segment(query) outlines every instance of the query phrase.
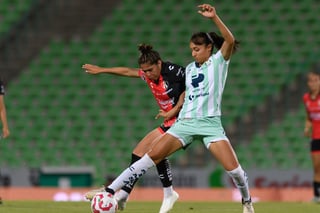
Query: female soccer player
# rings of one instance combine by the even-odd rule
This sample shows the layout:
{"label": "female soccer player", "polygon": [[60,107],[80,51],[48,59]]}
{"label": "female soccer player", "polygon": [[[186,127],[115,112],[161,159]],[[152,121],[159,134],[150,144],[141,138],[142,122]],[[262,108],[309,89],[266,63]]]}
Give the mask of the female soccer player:
{"label": "female soccer player", "polygon": [[7,121],[6,111],[4,97],[5,92],[3,83],[0,79],[0,117],[2,124],[2,133],[1,138],[7,138],[10,134],[10,133]]}
{"label": "female soccer player", "polygon": [[306,118],[304,132],[305,137],[312,137],[310,145],[311,156],[313,164],[313,170],[314,174],[313,181],[314,196],[313,201],[320,204],[320,104],[319,106],[320,100],[320,73],[317,73],[314,69],[308,73],[307,78],[307,85],[309,91],[303,95],[303,102],[305,106],[306,112]]}
{"label": "female soccer player", "polygon": [[[151,148],[153,143],[174,123],[181,108],[184,99],[185,83],[185,68],[181,66],[168,62],[164,62],[157,51],[153,50],[152,46],[143,44],[138,47],[141,54],[138,60],[139,69],[123,67],[119,67],[105,68],[88,64],[83,65],[82,68],[86,70],[86,72],[91,74],[106,73],[129,77],[142,78],[148,85],[160,108],[159,112],[156,116],[156,118],[163,117],[164,121],[162,125],[148,133],[137,145],[133,151],[131,163],[132,164],[138,160]],[[172,189],[172,175],[170,165],[168,159],[164,158],[156,166],[161,181],[163,186],[164,194],[164,199],[159,212],[167,212],[166,206],[168,206],[168,202],[173,204],[178,198],[178,194]],[[135,182],[133,182],[122,187],[116,197],[120,211],[124,209],[127,198],[134,186]],[[85,194],[87,199],[91,200],[97,191],[96,189]]]}
{"label": "female soccer player", "polygon": [[[4,97],[5,92],[3,83],[0,79],[0,117],[2,124],[2,132],[0,136],[0,141],[3,138],[7,138],[10,134],[10,133],[7,121],[6,111]],[[0,204],[2,203],[2,199],[0,196]]]}
{"label": "female soccer player", "polygon": [[[192,142],[195,136],[202,138],[204,144],[213,156],[219,161],[230,176],[242,195],[243,213],[253,213],[254,209],[252,203],[246,174],[240,165],[236,155],[225,133],[221,123],[221,102],[223,91],[225,85],[230,57],[235,50],[238,44],[233,35],[218,16],[214,7],[208,4],[200,4],[198,13],[205,17],[211,19],[217,27],[222,35],[222,37],[213,32],[209,33],[202,32],[194,34],[191,38],[190,43],[190,48],[195,61],[189,64],[186,68],[186,86],[185,99],[177,121],[155,144],[151,150],[138,161],[125,170],[108,186],[104,189],[109,193],[112,194],[124,185],[122,183],[133,181],[145,174],[147,170],[158,163],[163,159],[178,150]],[[215,53],[212,50],[217,49]]]}

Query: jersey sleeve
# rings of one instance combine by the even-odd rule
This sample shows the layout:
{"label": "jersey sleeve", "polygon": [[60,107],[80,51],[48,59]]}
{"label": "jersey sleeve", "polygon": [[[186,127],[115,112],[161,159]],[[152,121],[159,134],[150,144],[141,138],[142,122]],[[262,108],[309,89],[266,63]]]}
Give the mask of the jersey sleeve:
{"label": "jersey sleeve", "polygon": [[212,56],[214,57],[222,63],[229,64],[230,60],[230,58],[227,60],[225,60],[222,54],[221,50],[219,50]]}
{"label": "jersey sleeve", "polygon": [[176,75],[179,80],[180,81],[181,81],[185,88],[185,68],[180,66],[178,66],[177,69]]}
{"label": "jersey sleeve", "polygon": [[177,80],[175,81],[182,82],[183,82],[184,86],[185,84],[185,67],[175,64],[169,63],[168,62],[169,70],[172,69],[169,67],[173,67],[174,73],[173,71],[174,75],[174,76],[172,75],[173,78]]}
{"label": "jersey sleeve", "polygon": [[140,69],[138,70],[138,74],[142,80],[146,82],[146,77],[144,72]]}

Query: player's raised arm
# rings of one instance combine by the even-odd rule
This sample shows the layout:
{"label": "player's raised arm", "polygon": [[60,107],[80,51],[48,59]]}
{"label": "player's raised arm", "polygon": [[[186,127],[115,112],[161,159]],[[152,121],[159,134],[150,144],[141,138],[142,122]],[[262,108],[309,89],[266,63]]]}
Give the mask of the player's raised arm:
{"label": "player's raised arm", "polygon": [[233,52],[235,43],[235,39],[233,35],[226,25],[225,25],[216,12],[216,8],[208,4],[202,4],[197,7],[201,9],[198,12],[199,14],[212,20],[218,28],[224,39],[224,41],[220,49],[223,56],[225,60],[228,60],[231,56]]}
{"label": "player's raised arm", "polygon": [[102,67],[95,65],[89,64],[85,64],[81,67],[85,70],[86,73],[93,74],[107,73],[112,74],[123,76],[132,77],[139,77],[138,72],[139,69],[135,68],[123,67]]}

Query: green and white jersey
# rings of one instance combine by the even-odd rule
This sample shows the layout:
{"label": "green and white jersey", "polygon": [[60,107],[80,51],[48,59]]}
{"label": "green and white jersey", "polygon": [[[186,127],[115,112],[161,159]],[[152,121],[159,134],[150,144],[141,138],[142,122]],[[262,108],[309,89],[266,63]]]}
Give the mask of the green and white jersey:
{"label": "green and white jersey", "polygon": [[227,76],[229,61],[224,59],[220,51],[216,52],[218,53],[212,55],[207,61],[200,66],[194,62],[189,64],[186,68],[186,92],[184,102],[182,109],[179,114],[179,119],[186,118],[199,118],[217,116],[221,116],[221,101],[226,80]]}

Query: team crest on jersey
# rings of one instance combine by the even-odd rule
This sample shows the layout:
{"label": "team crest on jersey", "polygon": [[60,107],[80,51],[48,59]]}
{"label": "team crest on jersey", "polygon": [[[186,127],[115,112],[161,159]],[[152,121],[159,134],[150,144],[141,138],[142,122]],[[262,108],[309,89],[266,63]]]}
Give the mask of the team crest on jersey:
{"label": "team crest on jersey", "polygon": [[167,67],[169,68],[168,69],[171,71],[175,68],[173,67],[175,66],[171,65]]}
{"label": "team crest on jersey", "polygon": [[192,81],[191,83],[194,88],[195,88],[199,87],[199,85],[204,79],[204,74],[200,73],[196,74],[198,75],[193,75],[192,77]]}
{"label": "team crest on jersey", "polygon": [[146,81],[146,79],[145,75],[141,75],[142,80],[145,81]]}

